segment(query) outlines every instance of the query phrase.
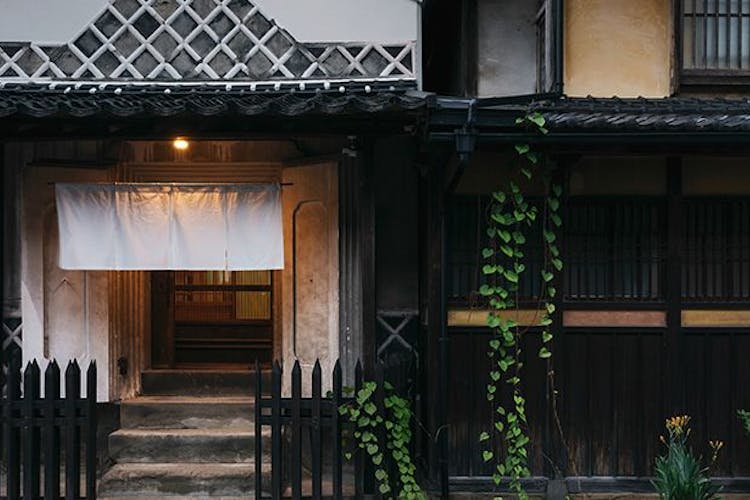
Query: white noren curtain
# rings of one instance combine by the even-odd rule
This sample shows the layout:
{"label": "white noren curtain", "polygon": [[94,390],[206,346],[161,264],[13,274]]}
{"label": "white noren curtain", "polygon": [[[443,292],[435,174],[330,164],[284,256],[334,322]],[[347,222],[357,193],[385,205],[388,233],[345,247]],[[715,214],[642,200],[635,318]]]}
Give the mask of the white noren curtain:
{"label": "white noren curtain", "polygon": [[64,269],[95,270],[259,270],[283,268],[283,241],[280,186],[275,184],[201,185],[160,184],[68,184],[56,184],[56,199],[60,238],[60,267]]}

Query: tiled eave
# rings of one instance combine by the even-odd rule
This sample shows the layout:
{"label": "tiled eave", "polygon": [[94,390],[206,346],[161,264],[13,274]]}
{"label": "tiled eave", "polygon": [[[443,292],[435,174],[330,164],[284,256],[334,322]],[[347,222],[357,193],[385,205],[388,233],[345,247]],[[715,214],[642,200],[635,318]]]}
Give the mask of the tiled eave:
{"label": "tiled eave", "polygon": [[663,136],[675,141],[696,139],[710,141],[717,139],[750,142],[750,99],[698,98],[673,97],[665,98],[584,98],[527,96],[519,98],[499,98],[474,100],[446,98],[437,98],[430,112],[430,127],[434,137],[438,134],[446,135],[469,121],[469,109],[473,107],[470,125],[480,138],[514,141],[520,137],[537,135],[516,125],[516,119],[530,113],[538,112],[544,116],[549,133],[544,137],[536,137],[539,142],[604,140],[639,141],[649,140],[658,141]]}
{"label": "tiled eave", "polygon": [[105,117],[167,117],[183,115],[218,116],[255,116],[348,115],[390,113],[411,114],[427,108],[427,95],[410,91],[404,87],[381,82],[354,85],[337,81],[333,86],[320,83],[313,86],[261,84],[252,87],[232,84],[223,85],[184,87],[154,85],[144,86],[66,84],[54,85],[5,85],[0,91],[0,117],[60,118]]}

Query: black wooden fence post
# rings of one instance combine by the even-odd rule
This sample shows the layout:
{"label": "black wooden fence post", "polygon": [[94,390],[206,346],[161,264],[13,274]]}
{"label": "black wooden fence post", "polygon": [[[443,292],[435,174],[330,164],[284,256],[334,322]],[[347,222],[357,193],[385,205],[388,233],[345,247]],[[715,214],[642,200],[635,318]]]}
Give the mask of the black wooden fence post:
{"label": "black wooden fence post", "polygon": [[322,498],[322,460],[321,437],[321,396],[322,387],[320,362],[317,359],[312,372],[312,388],[311,429],[312,473],[312,492],[313,498],[317,499]]}
{"label": "black wooden fence post", "polygon": [[272,372],[272,474],[272,497],[276,500],[281,499],[281,405],[281,368],[277,360],[273,365]]}
{"label": "black wooden fence post", "polygon": [[8,500],[19,500],[21,495],[20,431],[20,429],[14,424],[16,408],[21,399],[21,357],[20,352],[16,350],[11,356],[10,362],[7,374],[7,400],[5,405],[4,426],[4,440],[7,453],[7,470],[6,487]]}
{"label": "black wooden fence post", "polygon": [[256,358],[255,367],[255,406],[254,408],[255,420],[254,424],[255,428],[255,495],[256,500],[260,500],[262,495],[262,424],[261,420],[262,390],[262,374],[258,360]]}
{"label": "black wooden fence post", "polygon": [[97,444],[96,440],[97,424],[96,406],[97,398],[97,367],[95,361],[91,361],[87,370],[87,384],[86,391],[87,395],[86,406],[86,495],[88,500],[94,500],[96,497],[96,460]]}
{"label": "black wooden fence post", "polygon": [[334,367],[333,376],[333,398],[332,417],[333,457],[332,463],[333,465],[333,495],[336,500],[341,500],[343,497],[343,481],[342,438],[341,421],[339,411],[342,401],[342,374],[340,362],[337,360]]}
{"label": "black wooden fence post", "polygon": [[33,362],[28,364],[24,372],[24,396],[22,408],[23,424],[25,434],[24,445],[24,463],[23,480],[24,484],[23,491],[25,500],[38,500],[40,491],[39,487],[40,473],[40,430],[36,418],[36,413],[35,403],[40,399],[40,369],[35,359]]}
{"label": "black wooden fence post", "polygon": [[56,361],[52,360],[45,371],[45,410],[44,417],[45,439],[45,480],[44,496],[45,500],[60,500],[60,434],[59,427],[56,423],[56,418],[58,413],[57,406],[60,399],[60,369]]}
{"label": "black wooden fence post", "polygon": [[301,495],[302,483],[301,472],[302,466],[301,461],[302,457],[301,436],[301,370],[299,361],[295,361],[292,371],[291,421],[291,469],[290,474],[291,478],[292,496],[292,500],[301,500]]}
{"label": "black wooden fence post", "polygon": [[80,396],[81,371],[77,361],[73,360],[67,365],[65,376],[66,393],[65,397],[66,445],[66,500],[77,500],[80,496],[80,428],[77,421],[78,403]]}

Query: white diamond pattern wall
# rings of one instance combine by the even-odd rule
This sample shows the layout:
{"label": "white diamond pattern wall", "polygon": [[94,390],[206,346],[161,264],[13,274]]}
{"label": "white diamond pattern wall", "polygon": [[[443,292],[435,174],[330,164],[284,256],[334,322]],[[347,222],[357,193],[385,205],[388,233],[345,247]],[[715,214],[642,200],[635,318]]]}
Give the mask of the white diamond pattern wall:
{"label": "white diamond pattern wall", "polygon": [[354,79],[415,80],[415,41],[408,41],[398,44],[381,44],[374,42],[328,43],[301,43],[265,15],[250,0],[111,0],[104,11],[73,40],[64,45],[52,46],[33,43],[0,43],[0,81],[61,81],[65,80],[98,81],[198,81],[237,80],[260,81]]}

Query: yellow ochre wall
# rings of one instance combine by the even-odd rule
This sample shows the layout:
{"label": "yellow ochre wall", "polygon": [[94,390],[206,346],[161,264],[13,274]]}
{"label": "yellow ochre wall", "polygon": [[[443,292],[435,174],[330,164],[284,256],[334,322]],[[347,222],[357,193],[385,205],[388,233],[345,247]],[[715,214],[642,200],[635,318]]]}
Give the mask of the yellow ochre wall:
{"label": "yellow ochre wall", "polygon": [[672,18],[670,0],[565,0],[565,22],[564,79],[565,93],[570,96],[583,96],[610,97],[615,95],[623,97],[661,97],[670,95],[670,84],[672,49]]}

